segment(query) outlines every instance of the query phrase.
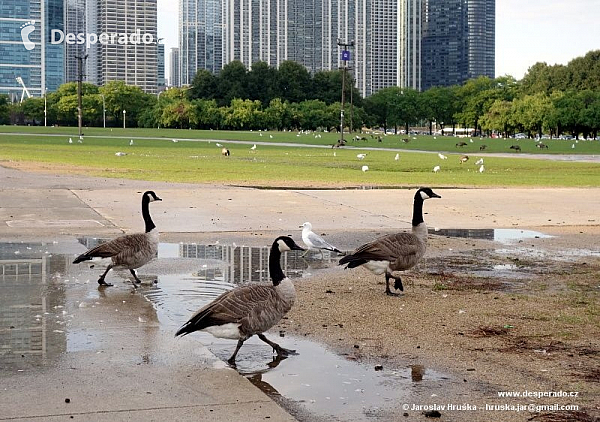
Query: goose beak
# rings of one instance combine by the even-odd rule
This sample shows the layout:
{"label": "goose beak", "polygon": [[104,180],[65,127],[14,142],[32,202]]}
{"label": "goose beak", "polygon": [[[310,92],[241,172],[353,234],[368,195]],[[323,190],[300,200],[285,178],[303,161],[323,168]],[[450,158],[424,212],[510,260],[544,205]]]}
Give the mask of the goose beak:
{"label": "goose beak", "polygon": [[442,198],[440,195],[433,193],[432,198]]}
{"label": "goose beak", "polygon": [[162,199],[158,197],[156,197],[155,201],[162,201]]}
{"label": "goose beak", "polygon": [[294,250],[305,251],[305,249],[294,243],[294,244],[291,249]]}

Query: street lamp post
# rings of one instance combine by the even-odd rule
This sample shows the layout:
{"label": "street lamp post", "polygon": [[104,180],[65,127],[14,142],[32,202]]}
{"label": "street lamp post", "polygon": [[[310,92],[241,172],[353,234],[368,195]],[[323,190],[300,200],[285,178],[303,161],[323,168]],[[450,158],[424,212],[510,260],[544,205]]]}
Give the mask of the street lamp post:
{"label": "street lamp post", "polygon": [[102,94],[100,94],[102,98],[103,102],[103,127],[106,128],[106,113],[105,100],[105,96]]}
{"label": "street lamp post", "polygon": [[344,119],[345,97],[346,73],[349,68],[348,63],[350,60],[350,51],[347,49],[354,46],[354,41],[345,42],[338,38],[337,44],[341,49],[341,64],[340,68],[342,71],[342,84],[341,107],[340,115],[341,135],[341,139],[342,145],[344,142]]}
{"label": "street lamp post", "polygon": [[126,127],[126,110],[123,110],[123,129],[127,128]]}
{"label": "street lamp post", "polygon": [[45,88],[44,97],[44,125],[46,128],[47,124],[47,88]]}

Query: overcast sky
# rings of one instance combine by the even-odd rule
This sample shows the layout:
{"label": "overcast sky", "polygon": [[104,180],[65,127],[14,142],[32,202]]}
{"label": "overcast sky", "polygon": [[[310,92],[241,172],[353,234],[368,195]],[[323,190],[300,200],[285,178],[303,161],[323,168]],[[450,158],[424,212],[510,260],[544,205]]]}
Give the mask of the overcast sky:
{"label": "overcast sky", "polygon": [[[522,78],[530,66],[538,62],[545,62],[550,65],[567,63],[574,58],[584,55],[591,50],[600,50],[600,0],[496,0],[496,76],[511,75],[518,79]],[[176,47],[178,43],[178,0],[158,0],[158,36],[164,38],[165,50],[166,73],[169,78],[169,52],[171,47]]]}

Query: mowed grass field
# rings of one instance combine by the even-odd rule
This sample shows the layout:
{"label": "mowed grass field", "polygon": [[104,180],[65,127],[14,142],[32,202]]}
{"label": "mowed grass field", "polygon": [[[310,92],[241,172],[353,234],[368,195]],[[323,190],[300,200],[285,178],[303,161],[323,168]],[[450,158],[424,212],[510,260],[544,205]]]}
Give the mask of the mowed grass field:
{"label": "mowed grass field", "polygon": [[[423,185],[465,187],[475,186],[496,187],[522,186],[535,187],[600,187],[600,163],[570,162],[521,158],[509,146],[518,143],[524,153],[579,154],[600,155],[600,141],[585,141],[543,140],[550,148],[540,151],[533,140],[507,140],[468,138],[417,136],[382,136],[381,142],[366,135],[367,141],[349,140],[346,148],[323,148],[337,141],[339,134],[325,133],[319,135],[291,132],[245,132],[145,129],[121,129],[86,128],[83,143],[77,142],[77,128],[0,127],[0,164],[12,161],[53,170],[97,176],[162,181],[282,187],[332,187],[419,186]],[[217,141],[231,151],[230,157],[222,156]],[[506,158],[486,155],[495,152],[512,154]],[[484,172],[474,162],[484,158]],[[469,160],[461,165],[458,158],[469,154]],[[367,153],[363,161],[356,158],[359,153]],[[461,141],[468,143],[463,148],[454,145]],[[481,144],[488,145],[483,153],[479,149]],[[443,153],[448,159],[440,159],[437,152]],[[439,172],[433,173],[434,166],[440,166]],[[275,143],[300,144],[282,146]],[[368,166],[368,171],[362,171],[362,166]],[[433,151],[429,152],[414,152],[410,150]],[[249,149],[256,142],[257,149]],[[345,139],[354,138],[346,134]]]}

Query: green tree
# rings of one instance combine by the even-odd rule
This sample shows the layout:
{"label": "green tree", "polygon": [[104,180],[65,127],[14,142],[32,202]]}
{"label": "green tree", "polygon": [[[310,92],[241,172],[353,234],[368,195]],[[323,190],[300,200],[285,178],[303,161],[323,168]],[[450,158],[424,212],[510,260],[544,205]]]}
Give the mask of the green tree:
{"label": "green tree", "polygon": [[291,61],[285,61],[279,66],[278,75],[278,90],[280,97],[283,101],[288,101],[292,103],[298,103],[310,98],[311,78],[307,69],[301,64]]}
{"label": "green tree", "polygon": [[[143,111],[154,106],[157,100],[155,95],[145,93],[138,86],[126,85],[124,81],[110,81],[104,86],[99,88],[99,93],[104,95],[107,113],[112,119],[116,125],[121,126],[125,115],[127,127],[136,126],[139,117]],[[124,109],[127,113],[122,113]]]}
{"label": "green tree", "polygon": [[188,96],[191,100],[196,99],[213,99],[217,97],[217,89],[218,81],[217,77],[207,70],[205,69],[199,69],[193,79],[187,92]]}
{"label": "green tree", "polygon": [[222,70],[219,73],[217,80],[217,101],[220,106],[226,106],[230,105],[233,99],[245,99],[249,98],[247,89],[248,83],[247,77],[248,77],[246,69],[241,61],[232,61],[224,66]]}
{"label": "green tree", "polygon": [[263,105],[269,104],[271,100],[279,96],[279,93],[277,89],[277,70],[264,62],[255,62],[248,73],[247,78],[248,84],[247,89],[248,95],[248,99],[260,101]]}
{"label": "green tree", "polygon": [[8,95],[4,94],[0,94],[0,124],[6,124],[10,123],[10,107],[9,99]]}

